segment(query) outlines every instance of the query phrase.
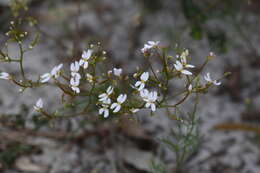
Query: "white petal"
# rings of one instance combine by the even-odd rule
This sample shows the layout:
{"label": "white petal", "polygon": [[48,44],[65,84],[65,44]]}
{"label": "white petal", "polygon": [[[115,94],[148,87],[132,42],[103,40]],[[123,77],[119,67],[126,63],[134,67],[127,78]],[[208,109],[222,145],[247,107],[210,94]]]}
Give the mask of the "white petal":
{"label": "white petal", "polygon": [[180,72],[186,75],[192,75],[192,73],[186,70],[183,70]]}
{"label": "white petal", "polygon": [[61,70],[61,69],[63,66],[63,64],[59,64],[57,67],[56,65],[57,69],[57,70]]}
{"label": "white petal", "polygon": [[184,66],[187,68],[195,68],[195,66],[190,64],[188,64]]}
{"label": "white petal", "polygon": [[83,68],[86,69],[87,69],[89,64],[87,63],[89,62],[84,62],[84,64]]}
{"label": "white petal", "polygon": [[221,82],[217,82],[216,80],[212,82],[214,83],[213,84],[218,86],[221,85]]}
{"label": "white petal", "polygon": [[111,104],[111,99],[109,98],[107,98],[102,101],[104,105],[105,104],[107,105]]}
{"label": "white petal", "polygon": [[145,72],[141,75],[140,79],[144,81],[147,81],[149,77],[149,72]]}
{"label": "white petal", "polygon": [[42,84],[43,83],[44,83],[50,80],[51,76],[51,74],[50,73],[47,73],[43,74],[40,78],[42,79],[40,80]]}
{"label": "white petal", "polygon": [[140,91],[141,98],[142,97],[148,97],[149,93],[150,92],[146,89],[144,89]]}
{"label": "white petal", "polygon": [[192,91],[192,87],[193,88],[191,83],[188,88],[189,91]]}
{"label": "white petal", "polygon": [[76,93],[80,93],[80,89],[77,87],[73,87],[73,89]]}
{"label": "white petal", "polygon": [[87,53],[86,51],[83,51],[82,56],[82,58],[87,60],[91,57],[93,50],[89,49],[88,49]]}
{"label": "white petal", "polygon": [[100,94],[98,97],[101,98],[107,97],[107,94],[105,93]]}
{"label": "white petal", "polygon": [[43,106],[43,102],[41,98],[37,100],[39,101],[36,102],[36,106],[40,108],[44,107]]}
{"label": "white petal", "polygon": [[83,65],[85,61],[82,59],[79,61],[79,65],[82,66]]}
{"label": "white petal", "polygon": [[75,66],[74,63],[71,63],[70,66],[70,70],[73,71],[75,70]]}
{"label": "white petal", "polygon": [[157,100],[158,95],[156,91],[152,92],[151,93],[151,101],[153,101],[153,102]]}
{"label": "white petal", "polygon": [[100,108],[99,110],[99,114],[103,114],[104,110],[104,108]]}
{"label": "white petal", "polygon": [[176,64],[174,64],[174,68],[175,67],[177,71],[181,71],[183,68],[183,66],[180,61],[176,61]]}
{"label": "white petal", "polygon": [[130,111],[133,113],[137,113],[140,109],[131,109]]}
{"label": "white petal", "polygon": [[114,88],[111,86],[109,86],[106,91],[106,92],[108,95],[112,94]]}
{"label": "white petal", "polygon": [[126,94],[122,94],[118,96],[117,101],[117,102],[121,103],[125,102],[125,101],[127,97],[127,95]]}
{"label": "white petal", "polygon": [[121,76],[122,72],[122,69],[120,67],[119,69],[115,68],[113,70],[115,76]]}
{"label": "white petal", "polygon": [[105,109],[104,114],[104,118],[107,118],[109,115],[109,110],[107,109]]}
{"label": "white petal", "polygon": [[146,84],[142,83],[141,84],[138,89],[140,91],[144,89],[145,85]]}
{"label": "white petal", "polygon": [[88,49],[87,53],[86,51],[83,51],[82,56],[80,56],[84,59],[88,60],[90,58],[93,51],[94,50]]}
{"label": "white petal", "polygon": [[137,87],[141,85],[143,83],[141,81],[137,81],[135,84],[135,87]]}
{"label": "white petal", "polygon": [[10,77],[10,75],[9,74],[5,72],[1,72],[0,74],[0,78],[3,79],[4,79],[8,80]]}
{"label": "white petal", "polygon": [[113,112],[116,113],[121,109],[121,105],[118,104],[114,110]]}
{"label": "white petal", "polygon": [[152,103],[151,105],[151,109],[153,112],[156,111],[156,105]]}
{"label": "white petal", "polygon": [[110,109],[114,109],[118,104],[119,103],[113,103],[110,108]]}

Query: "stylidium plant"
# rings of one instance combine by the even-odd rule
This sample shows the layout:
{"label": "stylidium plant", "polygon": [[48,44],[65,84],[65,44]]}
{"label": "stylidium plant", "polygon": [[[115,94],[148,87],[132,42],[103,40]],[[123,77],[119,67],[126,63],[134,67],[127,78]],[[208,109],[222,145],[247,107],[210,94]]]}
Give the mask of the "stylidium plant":
{"label": "stylidium plant", "polygon": [[[213,80],[207,71],[206,76],[201,76],[205,67],[214,56],[211,52],[201,64],[197,66],[190,64],[191,56],[188,50],[177,47],[165,46],[161,45],[159,41],[148,41],[139,51],[139,56],[145,59],[146,65],[142,66],[131,72],[127,73],[124,67],[116,68],[110,67],[106,70],[106,60],[107,58],[106,51],[102,50],[101,44],[93,44],[81,51],[80,57],[75,57],[67,64],[63,62],[55,66],[46,73],[42,74],[38,74],[38,80],[33,80],[29,78],[24,68],[24,54],[33,49],[39,40],[39,35],[35,33],[35,37],[28,45],[24,41],[25,37],[28,33],[21,28],[21,20],[24,20],[35,26],[37,22],[31,18],[21,19],[16,18],[10,24],[9,30],[6,34],[7,45],[11,42],[17,43],[19,50],[19,58],[11,57],[8,52],[4,50],[0,50],[0,63],[13,63],[18,65],[20,71],[19,75],[12,75],[11,72],[0,72],[0,79],[7,80],[17,86],[23,91],[27,89],[38,88],[45,86],[51,86],[60,89],[61,101],[59,107],[52,111],[45,105],[42,98],[38,99],[32,108],[46,120],[51,121],[62,118],[70,118],[80,116],[87,119],[90,116],[95,116],[102,120],[120,119],[123,116],[129,116],[137,114],[141,111],[145,113],[156,114],[157,110],[162,109],[166,110],[168,116],[185,123],[179,112],[179,107],[186,101],[193,96],[198,96],[207,92],[210,87],[221,85],[220,78]],[[186,154],[178,159],[180,163],[186,159]],[[187,136],[192,136],[194,128],[193,123],[190,132]],[[180,88],[173,89],[176,83],[181,84]],[[187,137],[186,141],[187,145],[183,148],[187,150],[189,142]]]}
{"label": "stylidium plant", "polygon": [[[188,49],[184,49],[181,53],[174,58],[168,55],[166,49],[161,47],[160,46],[158,41],[149,41],[140,52],[142,52],[145,47],[146,51],[151,50],[148,55],[143,53],[144,57],[148,59],[157,58],[162,62],[161,67],[155,72],[151,63],[150,68],[143,71],[139,69],[136,73],[135,71],[132,79],[131,76],[122,76],[122,68],[114,68],[110,73],[109,69],[106,73],[101,74],[96,68],[96,66],[104,61],[104,54],[99,52],[95,51],[95,47],[82,52],[82,55],[80,61],[75,61],[70,64],[70,68],[68,74],[64,68],[62,63],[54,67],[51,71],[40,76],[40,80],[36,81],[33,81],[25,77],[21,82],[6,72],[0,72],[0,78],[4,79],[11,81],[24,89],[29,88],[40,87],[49,83],[59,88],[62,92],[62,97],[67,96],[72,97],[75,101],[79,98],[86,97],[90,99],[86,104],[87,106],[76,115],[83,115],[96,110],[98,114],[106,118],[118,113],[123,114],[133,114],[138,112],[143,109],[147,109],[154,113],[158,109],[167,108],[174,108],[182,103],[191,95],[205,92],[212,84],[217,85],[222,84],[216,80],[212,80],[208,72],[204,77],[204,78],[207,83],[204,85],[199,77],[200,73],[194,74],[186,69],[196,68],[195,66],[187,63],[187,58],[189,55]],[[172,83],[170,82],[181,78],[185,83],[182,91],[180,95],[184,95],[182,99],[175,104],[171,105],[167,103],[168,99],[173,97],[169,93],[169,88]],[[53,119],[58,116],[68,117],[67,115],[63,115],[58,110],[52,113],[45,110],[43,115]],[[42,99],[39,99],[34,107],[37,112],[42,113],[44,109]],[[206,58],[205,63],[199,68],[201,72],[210,59],[211,58]],[[66,105],[69,103],[65,100],[62,100],[64,104],[63,110],[67,109]],[[121,93],[126,91],[121,88],[127,88],[127,93],[121,95]],[[110,74],[112,73],[119,78],[114,78]],[[132,81],[136,81],[133,87],[132,85]],[[107,86],[106,90],[102,89]]]}

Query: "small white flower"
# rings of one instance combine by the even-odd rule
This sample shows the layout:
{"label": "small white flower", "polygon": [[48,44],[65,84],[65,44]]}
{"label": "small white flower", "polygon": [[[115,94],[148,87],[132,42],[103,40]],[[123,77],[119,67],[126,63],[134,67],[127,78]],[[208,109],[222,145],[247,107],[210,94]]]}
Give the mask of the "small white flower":
{"label": "small white flower", "polygon": [[110,98],[109,100],[105,100],[102,104],[102,106],[99,110],[99,114],[102,115],[103,113],[104,118],[107,118],[109,115],[109,107],[111,103],[111,102]]}
{"label": "small white flower", "polygon": [[34,110],[38,112],[43,108],[43,102],[41,98],[39,99],[38,99],[34,107]]}
{"label": "small white flower", "polygon": [[222,82],[218,82],[217,80],[212,80],[210,74],[211,73],[207,73],[204,77],[204,78],[207,82],[212,83],[217,86],[222,84],[220,83]]}
{"label": "small white flower", "polygon": [[93,77],[91,74],[87,73],[86,75],[87,79],[90,83],[93,83],[94,78]]}
{"label": "small white flower", "polygon": [[155,103],[158,98],[158,95],[156,91],[150,92],[146,89],[145,89],[141,91],[140,94],[144,101],[146,102],[145,107],[148,108],[152,108],[150,109],[154,112],[156,110],[156,106]]}
{"label": "small white flower", "polygon": [[187,56],[189,55],[189,51],[186,49],[187,50],[183,51],[180,57],[181,62],[184,68],[193,68],[196,66],[189,64],[187,64]]}
{"label": "small white flower", "polygon": [[61,69],[63,66],[63,64],[59,64],[59,65],[54,67],[51,72],[52,78],[53,76],[56,80],[60,75]]}
{"label": "small white flower", "polygon": [[160,41],[148,41],[148,44],[153,47],[155,47],[159,45]]}
{"label": "small white flower", "polygon": [[127,95],[125,94],[120,94],[117,98],[117,102],[112,104],[110,108],[113,109],[114,109],[113,112],[114,113],[118,112],[121,108],[121,104],[124,103],[127,97]]}
{"label": "small white flower", "polygon": [[52,77],[56,79],[60,76],[61,69],[63,66],[63,64],[59,64],[59,65],[54,67],[51,71],[50,73],[46,73],[40,76],[40,81],[41,83],[45,83],[49,81]]}
{"label": "small white flower", "polygon": [[109,108],[108,110],[109,106],[103,106],[103,107],[99,109],[99,114],[102,115],[103,113],[104,118],[107,118],[109,115]]}
{"label": "small white flower", "polygon": [[71,63],[70,68],[71,72],[71,76],[78,75],[80,74],[78,72],[80,68],[79,63],[78,61],[73,62],[75,63]]}
{"label": "small white flower", "polygon": [[113,71],[114,75],[120,77],[122,73],[122,69],[121,68],[117,69],[118,68],[113,68]]}
{"label": "small white flower", "polygon": [[183,74],[187,75],[191,75],[193,74],[189,71],[184,69],[184,68],[183,64],[179,61],[177,59],[176,64],[174,64],[175,69]]}
{"label": "small white flower", "polygon": [[11,78],[10,74],[5,72],[1,72],[0,75],[0,79],[10,80]]}
{"label": "small white flower", "polygon": [[40,76],[41,80],[40,81],[41,83],[45,83],[45,82],[49,81],[52,76],[50,73],[46,73]]}
{"label": "small white flower", "polygon": [[99,97],[99,101],[103,102],[107,102],[105,101],[110,100],[109,96],[113,93],[113,89],[115,89],[111,86],[109,86],[106,91],[106,93],[103,93],[98,96]]}
{"label": "small white flower", "polygon": [[142,74],[140,78],[141,80],[136,82],[135,85],[136,88],[137,86],[139,91],[140,91],[144,89],[146,81],[149,79],[149,72],[146,72],[142,73]]}
{"label": "small white flower", "polygon": [[148,41],[148,43],[144,45],[144,46],[141,50],[142,53],[144,53],[153,48],[157,47],[158,46],[160,42],[158,41]]}
{"label": "small white flower", "polygon": [[79,64],[81,67],[82,65],[84,69],[87,69],[89,64],[88,65],[88,61],[92,55],[93,51],[92,49],[88,49],[86,53],[86,51],[83,51],[81,60],[80,60]]}
{"label": "small white flower", "polygon": [[70,80],[71,89],[77,93],[80,93],[80,91],[79,87],[78,87],[80,83],[80,79],[77,77],[72,77]]}

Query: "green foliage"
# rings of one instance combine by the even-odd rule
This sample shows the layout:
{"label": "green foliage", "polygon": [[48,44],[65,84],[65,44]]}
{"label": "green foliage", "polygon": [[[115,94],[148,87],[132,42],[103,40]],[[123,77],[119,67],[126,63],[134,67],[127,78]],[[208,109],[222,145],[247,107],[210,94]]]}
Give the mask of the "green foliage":
{"label": "green foliage", "polygon": [[182,119],[177,122],[177,126],[171,130],[171,132],[168,137],[162,138],[160,141],[168,148],[173,152],[175,153],[176,159],[176,170],[177,172],[181,172],[183,170],[185,162],[190,158],[190,156],[196,152],[199,146],[200,136],[199,137],[198,124],[198,118],[195,116],[197,108],[198,101],[196,99],[196,104],[195,104],[192,112],[187,114],[188,115],[186,120]]}
{"label": "green foliage", "polygon": [[0,148],[0,161],[5,167],[9,167],[13,165],[17,157],[24,154],[30,153],[33,149],[34,148],[33,146],[20,143],[16,142],[14,142],[9,144],[8,144],[4,150],[2,152]]}
{"label": "green foliage", "polygon": [[226,32],[228,31],[218,28],[213,31],[206,24],[210,21],[216,19],[224,20],[231,16],[235,16],[240,10],[243,3],[245,3],[241,1],[231,0],[221,1],[223,0],[207,1],[185,0],[181,0],[181,2],[183,13],[187,20],[190,28],[190,34],[192,38],[196,40],[200,40],[204,37],[207,37],[208,40],[212,49],[216,50],[219,53],[225,53],[227,50],[227,45]]}
{"label": "green foliage", "polygon": [[152,160],[150,164],[150,168],[152,173],[166,173],[166,168],[164,164],[160,162],[156,162],[155,160]]}

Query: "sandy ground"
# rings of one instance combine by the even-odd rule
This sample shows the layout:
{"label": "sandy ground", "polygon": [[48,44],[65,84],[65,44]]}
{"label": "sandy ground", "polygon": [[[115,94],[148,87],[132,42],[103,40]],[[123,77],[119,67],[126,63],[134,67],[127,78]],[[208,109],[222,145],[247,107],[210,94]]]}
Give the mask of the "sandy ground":
{"label": "sandy ground", "polygon": [[[187,171],[194,173],[222,172],[233,173],[237,172],[246,173],[260,173],[259,156],[260,150],[250,139],[256,135],[252,132],[240,131],[229,131],[213,130],[214,126],[220,123],[242,123],[241,115],[246,109],[244,99],[249,98],[253,100],[254,106],[259,104],[259,92],[251,92],[257,91],[259,84],[258,80],[260,73],[256,68],[251,68],[248,56],[252,56],[247,44],[228,19],[225,20],[213,20],[207,23],[208,27],[224,28],[227,35],[228,45],[228,52],[223,54],[216,53],[216,58],[207,66],[207,71],[212,72],[215,78],[223,73],[227,67],[240,66],[241,74],[239,81],[245,86],[238,91],[241,99],[235,102],[229,94],[233,92],[220,92],[220,89],[214,89],[206,95],[201,97],[199,109],[197,114],[200,118],[200,131],[203,138],[201,145],[197,153],[187,164]],[[91,36],[101,40],[116,64],[121,65],[125,70],[127,65],[134,68],[138,63],[140,56],[140,49],[147,40],[160,40],[162,44],[178,44],[189,49],[193,57],[192,62],[197,65],[212,51],[206,38],[198,41],[192,39],[187,28],[187,21],[183,15],[180,5],[177,1],[173,3],[169,0],[164,1],[161,9],[157,12],[145,15],[143,19],[142,28],[137,21],[144,9],[135,1],[123,0],[116,2],[109,0],[101,0],[94,3],[84,3],[81,7],[81,13],[79,17],[79,24],[82,28],[82,32],[86,31],[85,35],[86,41],[91,40]],[[8,173],[14,173],[23,170],[22,165],[28,165],[35,168],[34,172],[44,172],[55,173],[66,172],[70,173],[95,172],[148,172],[147,162],[153,157],[159,158],[159,151],[143,150],[128,138],[113,133],[118,131],[112,131],[108,139],[109,146],[106,142],[100,144],[98,139],[94,137],[84,140],[80,146],[65,140],[56,140],[43,137],[28,137],[29,142],[40,147],[43,152],[19,158],[15,168],[3,172]],[[21,104],[27,105],[30,109],[28,119],[32,116],[32,105],[41,96],[50,105],[58,105],[58,91],[48,88],[42,88],[32,91],[27,89],[23,94],[18,93],[19,88],[15,88],[5,81],[0,81],[0,113],[9,114],[19,113]],[[45,13],[48,6],[45,4],[34,12],[42,19],[42,29],[59,37],[64,36],[63,28],[65,23],[67,29],[73,29],[75,16],[71,15],[77,12],[76,4],[65,3],[58,5],[57,9],[49,9],[48,13]],[[43,38],[42,43],[26,56],[26,70],[34,78],[47,71],[64,58],[66,53],[55,49],[55,43],[47,41]],[[156,137],[165,135],[175,123],[159,113],[153,117],[145,117],[145,113],[141,113],[144,118],[142,128]],[[254,46],[260,45],[260,40],[256,32],[260,27],[258,14],[248,14],[240,21],[245,33]],[[159,148],[165,152],[161,158],[166,162],[170,170],[174,164],[174,155]],[[69,123],[60,123],[60,129],[70,127],[75,130],[79,125],[76,119],[72,119]],[[0,71],[17,72],[16,67],[5,64],[0,64]],[[11,53],[15,55],[16,47],[11,45],[9,49]],[[68,49],[71,48],[71,43],[67,39],[65,42]],[[87,129],[96,129],[91,124]],[[29,129],[33,124],[27,123]],[[58,17],[60,22],[55,23]],[[104,150],[99,148],[104,145]],[[135,39],[133,35],[139,35]],[[81,47],[86,46],[82,43]],[[228,81],[224,82],[226,86]],[[238,15],[238,19],[242,18]]]}

